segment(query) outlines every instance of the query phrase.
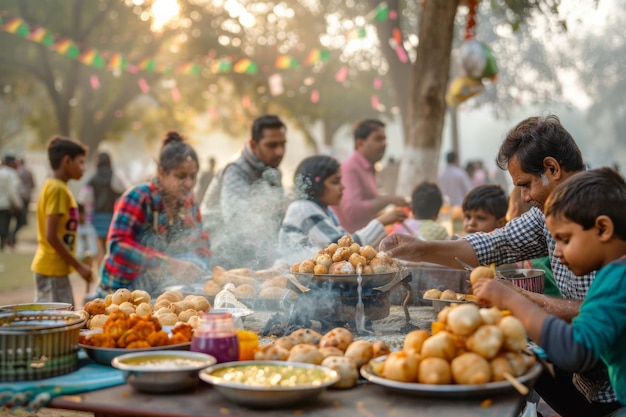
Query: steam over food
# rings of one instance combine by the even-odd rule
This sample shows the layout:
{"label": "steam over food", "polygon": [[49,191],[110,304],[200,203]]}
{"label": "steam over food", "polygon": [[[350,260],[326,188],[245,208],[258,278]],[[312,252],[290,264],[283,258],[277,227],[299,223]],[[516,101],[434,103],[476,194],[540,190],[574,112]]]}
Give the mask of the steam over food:
{"label": "steam over food", "polygon": [[314,257],[292,265],[291,272],[298,273],[306,273],[320,275],[330,274],[331,275],[337,275],[356,274],[361,267],[363,274],[380,274],[399,271],[400,266],[396,260],[390,257],[384,252],[378,252],[372,247],[368,245],[362,246],[354,242],[352,235],[345,235],[339,239],[337,243],[332,243],[322,250]]}
{"label": "steam over food", "polygon": [[416,382],[426,384],[479,384],[506,379],[506,374],[515,377],[525,374],[535,362],[535,358],[522,352],[526,345],[527,339],[525,329],[518,319],[494,308],[482,309],[473,304],[447,306],[439,313],[437,321],[432,324],[433,335],[423,330],[416,330],[406,335],[402,350],[389,354],[383,361],[371,360],[370,364],[372,371],[378,375],[388,379],[404,382]]}

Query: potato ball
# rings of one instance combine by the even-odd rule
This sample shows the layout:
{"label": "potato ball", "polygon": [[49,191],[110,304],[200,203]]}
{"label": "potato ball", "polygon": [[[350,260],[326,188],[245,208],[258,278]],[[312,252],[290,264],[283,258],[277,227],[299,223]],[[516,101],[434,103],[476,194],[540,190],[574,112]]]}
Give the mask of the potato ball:
{"label": "potato ball", "polygon": [[309,363],[317,365],[321,363],[324,358],[316,346],[308,344],[298,344],[291,349],[288,356],[287,361],[292,362]]}
{"label": "potato ball", "polygon": [[358,340],[351,343],[347,348],[344,356],[348,357],[353,359],[357,366],[359,368],[369,362],[373,357],[373,346],[372,342],[364,340]]}
{"label": "potato ball", "polygon": [[414,353],[420,353],[423,343],[427,339],[431,336],[429,332],[425,330],[414,330],[407,334],[404,339],[403,350]]}
{"label": "potato ball", "polygon": [[329,270],[327,266],[322,264],[316,264],[314,268],[314,274],[321,275],[328,274]]}
{"label": "potato ball", "polygon": [[478,266],[471,271],[470,276],[470,281],[472,285],[476,283],[480,278],[495,278],[495,273],[493,269],[489,267],[483,266]]}
{"label": "potato ball", "polygon": [[401,351],[392,352],[385,361],[382,373],[383,377],[389,379],[404,382],[417,382],[418,370],[420,360],[418,355],[407,352],[401,350]]}
{"label": "potato ball", "polygon": [[332,259],[330,255],[323,253],[325,254],[320,254],[316,256],[316,264],[326,266],[328,269],[332,263]]}
{"label": "potato ball", "polygon": [[124,288],[120,288],[113,293],[112,302],[112,304],[116,304],[120,305],[124,302],[129,301],[131,296],[131,293],[128,289]]}
{"label": "potato ball", "polygon": [[441,297],[442,291],[441,291],[438,289],[428,289],[430,290],[426,290],[423,295],[423,298],[428,299],[440,299]]}
{"label": "potato ball", "polygon": [[449,360],[453,359],[456,355],[457,350],[456,343],[456,339],[453,335],[446,331],[441,331],[425,340],[424,341],[420,353],[423,358],[430,357],[437,357]]}
{"label": "potato ball", "polygon": [[338,327],[333,329],[327,333],[323,335],[319,341],[319,347],[333,346],[343,351],[345,351],[350,344],[351,344],[353,340],[353,336],[351,332],[344,328]]}
{"label": "potato ball", "polygon": [[514,352],[523,349],[527,343],[527,333],[521,321],[513,316],[505,316],[498,322],[498,326],[502,331],[504,338],[503,344],[506,349]]}
{"label": "potato ball", "polygon": [[502,347],[504,337],[500,328],[495,325],[482,325],[466,340],[466,345],[468,349],[480,355],[485,358],[490,359],[496,356]]}
{"label": "potato ball", "polygon": [[450,366],[449,362],[441,358],[435,357],[430,357],[422,360],[419,365],[418,376],[418,382],[425,384],[450,384],[452,379]]}
{"label": "potato ball", "polygon": [[482,320],[480,316],[479,309],[475,304],[464,304],[452,308],[447,317],[447,325],[452,331],[454,333],[461,336],[466,336],[472,333],[476,328],[482,324]]}
{"label": "potato ball", "polygon": [[150,294],[146,291],[142,290],[135,290],[131,292],[130,300],[133,304],[137,305],[143,303],[149,303],[151,302],[151,298]]}
{"label": "potato ball", "polygon": [[314,273],[315,263],[308,260],[307,260],[300,263],[299,268],[299,273]]}
{"label": "potato ball", "polygon": [[359,377],[357,366],[351,358],[338,356],[331,356],[324,359],[321,363],[322,366],[327,367],[337,372],[340,378],[338,382],[332,385],[333,388],[344,389],[355,387]]}
{"label": "potato ball", "polygon": [[372,259],[376,256],[377,252],[372,246],[368,245],[361,247],[360,254],[365,257],[368,261]]}
{"label": "potato ball", "polygon": [[349,235],[345,235],[340,238],[337,243],[339,247],[345,247],[349,248],[354,242],[352,235],[347,234]]}
{"label": "potato ball", "polygon": [[146,316],[150,314],[152,314],[153,310],[152,306],[148,303],[141,303],[136,307],[135,312],[137,314],[141,316]]}
{"label": "potato ball", "polygon": [[489,382],[491,379],[491,367],[488,361],[478,354],[471,352],[466,352],[453,359],[451,365],[452,376],[454,381],[459,384],[481,384]]}
{"label": "potato ball", "polygon": [[91,316],[99,314],[104,314],[107,306],[106,307],[105,300],[104,300],[100,298],[97,298],[93,300],[88,302],[84,305],[84,311],[85,311]]}

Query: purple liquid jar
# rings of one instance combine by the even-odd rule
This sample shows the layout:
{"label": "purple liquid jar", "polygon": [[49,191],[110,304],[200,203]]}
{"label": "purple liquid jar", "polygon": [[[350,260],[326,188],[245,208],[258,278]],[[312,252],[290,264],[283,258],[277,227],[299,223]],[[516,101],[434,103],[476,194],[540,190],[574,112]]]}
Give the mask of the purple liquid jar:
{"label": "purple liquid jar", "polygon": [[190,350],[192,351],[205,353],[214,356],[218,363],[237,361],[239,357],[239,345],[234,322],[230,313],[201,313],[200,327],[194,333],[191,344]]}

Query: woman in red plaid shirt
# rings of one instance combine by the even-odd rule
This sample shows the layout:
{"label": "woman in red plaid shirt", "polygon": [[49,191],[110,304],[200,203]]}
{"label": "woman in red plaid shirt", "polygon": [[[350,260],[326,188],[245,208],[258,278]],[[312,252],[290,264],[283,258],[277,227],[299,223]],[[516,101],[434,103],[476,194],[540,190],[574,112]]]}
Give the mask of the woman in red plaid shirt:
{"label": "woman in red plaid shirt", "polygon": [[102,268],[98,294],[102,296],[119,288],[140,289],[147,291],[156,298],[166,286],[186,282],[197,282],[208,275],[210,254],[208,234],[202,231],[201,216],[193,192],[196,182],[199,165],[196,152],[177,132],[169,131],[164,138],[159,158],[157,177],[147,183],[138,185],[128,190],[116,203],[113,220],[108,235],[109,246]]}

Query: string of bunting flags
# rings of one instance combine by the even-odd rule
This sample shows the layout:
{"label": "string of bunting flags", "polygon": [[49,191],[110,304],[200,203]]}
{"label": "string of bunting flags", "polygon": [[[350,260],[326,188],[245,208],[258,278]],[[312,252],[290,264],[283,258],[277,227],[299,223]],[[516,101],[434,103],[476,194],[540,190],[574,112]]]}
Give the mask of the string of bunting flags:
{"label": "string of bunting flags", "polygon": [[[0,11],[0,30],[45,46],[55,53],[68,58],[77,60],[83,64],[98,69],[105,68],[110,71],[126,71],[133,74],[142,71],[163,74],[200,75],[205,67],[213,74],[237,73],[254,75],[260,71],[259,65],[249,58],[220,57],[211,59],[205,64],[194,62],[187,62],[174,66],[160,63],[154,58],[143,58],[134,62],[122,53],[101,50],[91,47],[81,47],[70,38],[57,36],[44,27],[30,25],[20,17],[7,17],[7,11]],[[388,19],[397,19],[396,10],[390,10],[386,2],[382,2],[365,16],[366,22],[377,21],[382,22]],[[331,51],[323,48],[314,48],[307,53],[303,66],[311,66],[329,61],[331,57]],[[284,54],[276,57],[274,63],[274,70],[285,70],[299,68],[302,64],[292,56]],[[408,57],[402,45],[402,36],[399,29],[395,28],[390,43],[396,50],[400,62],[408,62]],[[367,36],[366,28],[362,26],[350,30],[345,36],[348,41]],[[335,75],[336,82],[344,82],[348,76],[348,67],[342,66]],[[149,91],[149,85],[142,77],[138,83],[143,92]],[[95,89],[99,88],[99,79],[94,74],[91,78],[91,86]],[[310,97],[313,102],[319,101],[319,92],[314,89]],[[374,84],[375,89],[379,89],[382,81],[378,77]],[[380,106],[377,98],[372,97],[372,104],[375,108]]]}

